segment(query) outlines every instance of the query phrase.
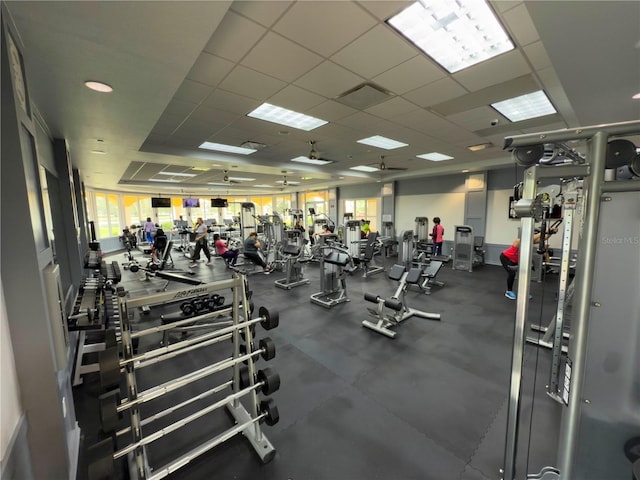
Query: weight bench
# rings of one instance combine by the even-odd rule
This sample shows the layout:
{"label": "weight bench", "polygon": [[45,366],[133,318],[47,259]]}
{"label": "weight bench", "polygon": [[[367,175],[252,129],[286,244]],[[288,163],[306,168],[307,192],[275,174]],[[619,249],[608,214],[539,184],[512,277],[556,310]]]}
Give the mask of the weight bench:
{"label": "weight bench", "polygon": [[[369,293],[364,294],[365,300],[378,304],[376,309],[367,309],[370,315],[378,320],[375,323],[368,320],[362,322],[363,326],[391,338],[395,338],[397,332],[391,329],[401,322],[413,316],[419,317],[432,320],[441,320],[440,314],[424,312],[407,306],[405,297],[408,286],[413,285],[419,285],[423,272],[421,268],[413,268],[406,272],[404,265],[394,265],[389,274],[389,278],[401,282],[393,296],[389,298],[383,298],[375,294]],[[390,309],[392,313],[386,313],[385,308]]]}
{"label": "weight bench", "polygon": [[443,282],[436,280],[436,277],[443,264],[443,261],[437,261],[433,260],[427,264],[425,269],[422,272],[422,276],[424,280],[420,286],[424,290],[425,294],[431,294],[431,287],[435,285],[441,287],[445,285]]}

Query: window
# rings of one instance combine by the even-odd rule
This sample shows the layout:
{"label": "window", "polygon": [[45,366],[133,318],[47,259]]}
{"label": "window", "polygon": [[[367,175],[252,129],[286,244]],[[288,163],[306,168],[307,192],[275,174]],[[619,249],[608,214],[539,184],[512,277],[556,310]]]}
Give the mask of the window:
{"label": "window", "polygon": [[370,199],[354,199],[344,200],[344,207],[343,212],[348,213],[353,213],[353,220],[370,220],[370,231],[378,231],[378,204],[379,200],[375,198]]}
{"label": "window", "polygon": [[94,193],[95,203],[95,216],[94,223],[96,231],[96,236],[98,240],[100,239],[119,236],[120,232],[120,227],[118,203],[118,195],[114,194]]}

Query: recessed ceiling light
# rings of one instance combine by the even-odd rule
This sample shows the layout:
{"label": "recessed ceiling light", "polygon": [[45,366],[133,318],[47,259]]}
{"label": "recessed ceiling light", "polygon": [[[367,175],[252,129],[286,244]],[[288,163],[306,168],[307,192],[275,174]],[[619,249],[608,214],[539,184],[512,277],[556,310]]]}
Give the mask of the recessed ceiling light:
{"label": "recessed ceiling light", "polygon": [[312,177],[300,177],[301,180],[311,180],[314,178]]}
{"label": "recessed ceiling light", "polygon": [[552,114],[557,112],[543,91],[539,90],[534,92],[491,104],[491,106],[512,122],[520,121]]}
{"label": "recessed ceiling light", "polygon": [[357,141],[357,143],[361,143],[385,149],[390,150],[406,146],[408,146],[408,144],[393,140],[379,135],[376,135],[371,137],[365,138]]}
{"label": "recessed ceiling light", "polygon": [[[194,171],[205,171],[205,172],[210,170],[210,168],[204,167],[191,167],[191,170]],[[221,166],[216,164],[215,164],[211,166]]]}
{"label": "recessed ceiling light", "polygon": [[486,2],[474,0],[458,0],[454,2],[449,0],[420,0],[390,19],[388,23],[419,48],[450,72],[453,73],[501,54],[514,48],[513,44]]}
{"label": "recessed ceiling light", "polygon": [[465,169],[460,172],[464,173],[468,173],[470,171],[467,169]]}
{"label": "recessed ceiling light", "polygon": [[483,143],[469,146],[466,148],[472,152],[479,151],[492,147],[494,145],[490,142],[485,142],[487,143]]}
{"label": "recessed ceiling light", "polygon": [[632,99],[640,99],[640,93],[636,93],[638,94],[633,95]]}
{"label": "recessed ceiling light", "polygon": [[152,182],[169,183],[179,183],[179,180],[173,179],[157,179],[151,178],[148,180]]}
{"label": "recessed ceiling light", "polygon": [[198,148],[216,151],[231,153],[235,153],[244,155],[248,155],[257,151],[256,149],[251,148],[247,148],[229,145],[222,144],[211,142],[203,142]]}
{"label": "recessed ceiling light", "polygon": [[94,154],[98,154],[103,155],[107,153],[103,150],[93,150],[90,152]]}
{"label": "recessed ceiling light", "polygon": [[420,158],[432,161],[439,161],[450,160],[454,158],[450,156],[436,152],[430,152],[432,153],[417,155],[418,158]]}
{"label": "recessed ceiling light", "polygon": [[247,116],[307,131],[312,130],[328,123],[327,121],[323,120],[270,104],[264,103],[253,111],[247,114]]}
{"label": "recessed ceiling light", "polygon": [[360,165],[358,166],[350,167],[351,170],[353,170],[365,172],[373,172],[378,171],[378,168],[373,167],[364,165]]}
{"label": "recessed ceiling light", "polygon": [[158,172],[158,174],[163,175],[174,176],[191,177],[195,177],[196,175],[197,174],[181,173],[176,172],[160,171],[162,172]]}
{"label": "recessed ceiling light", "polygon": [[101,82],[95,81],[85,81],[84,83],[86,87],[87,87],[92,90],[102,93],[111,93],[113,90],[113,88],[107,84]]}
{"label": "recessed ceiling light", "polygon": [[326,165],[334,162],[331,162],[333,161],[318,159],[312,159],[304,156],[300,156],[295,158],[291,159],[292,162],[304,163],[308,164],[319,165]]}
{"label": "recessed ceiling light", "polygon": [[252,185],[252,187],[267,188],[276,188],[272,185],[269,185],[259,184],[257,185]]}

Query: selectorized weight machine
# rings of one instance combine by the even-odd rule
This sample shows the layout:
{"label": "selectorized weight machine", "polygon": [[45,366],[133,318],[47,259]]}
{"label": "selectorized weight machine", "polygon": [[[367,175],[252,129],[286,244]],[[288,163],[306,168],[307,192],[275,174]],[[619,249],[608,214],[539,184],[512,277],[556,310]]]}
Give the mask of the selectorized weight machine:
{"label": "selectorized weight machine", "polygon": [[326,308],[330,308],[340,303],[349,301],[346,288],[346,276],[352,269],[352,260],[349,251],[337,246],[325,244],[320,249],[319,259],[321,291],[310,296],[311,302],[322,306]]}

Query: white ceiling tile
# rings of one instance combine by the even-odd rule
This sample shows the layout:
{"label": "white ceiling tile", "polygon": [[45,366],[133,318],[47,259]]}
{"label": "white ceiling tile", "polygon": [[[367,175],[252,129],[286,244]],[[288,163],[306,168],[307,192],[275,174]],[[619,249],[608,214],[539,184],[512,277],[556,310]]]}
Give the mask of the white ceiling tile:
{"label": "white ceiling tile", "polygon": [[504,20],[514,39],[520,46],[525,46],[537,41],[539,41],[539,35],[530,17],[524,4],[520,4],[514,8],[504,13],[503,16]]}
{"label": "white ceiling tile", "polygon": [[522,1],[510,0],[493,0],[489,2],[494,8],[496,12],[505,12],[510,10],[522,4]]}
{"label": "white ceiling tile", "polygon": [[242,66],[238,65],[225,79],[220,85],[220,88],[248,97],[262,100],[270,97],[286,85],[284,82]]}
{"label": "white ceiling tile", "polygon": [[523,48],[524,53],[527,58],[529,62],[535,70],[540,70],[551,66],[551,61],[541,41],[530,44]]}
{"label": "white ceiling tile", "polygon": [[158,120],[154,126],[152,130],[154,134],[166,136],[171,134],[180,124],[185,118],[185,115],[176,115],[170,114],[165,112]]}
{"label": "white ceiling tile", "polygon": [[[395,33],[387,25],[378,25],[332,56],[331,60],[360,75],[369,79],[417,55],[417,50]],[[374,56],[370,54],[376,52]]]}
{"label": "white ceiling tile", "polygon": [[333,100],[328,100],[312,108],[307,112],[308,114],[331,122],[353,114],[357,112],[357,110],[351,107],[344,105]]}
{"label": "white ceiling tile", "polygon": [[447,120],[454,123],[459,126],[471,131],[479,130],[491,126],[491,120],[498,118],[503,122],[507,121],[493,109],[489,106],[484,106],[447,116]]}
{"label": "white ceiling tile", "polygon": [[[341,119],[335,123],[342,125],[348,126],[355,129],[363,131],[375,129],[376,125],[382,122],[380,118],[370,114],[363,112],[358,112],[352,115]],[[361,138],[363,138],[370,135],[366,135]]]}
{"label": "white ceiling tile", "polygon": [[191,80],[185,79],[176,92],[174,96],[175,99],[197,104],[201,103],[212,91],[211,87]]}
{"label": "white ceiling tile", "polygon": [[207,85],[214,87],[231,71],[234,65],[233,63],[220,57],[204,52],[199,57],[187,76],[188,79]]}
{"label": "white ceiling tile", "polygon": [[273,96],[268,99],[268,103],[282,107],[299,112],[305,112],[309,109],[325,101],[325,97],[315,94],[294,85],[289,85],[278,92]]}
{"label": "white ceiling tile", "polygon": [[330,61],[326,61],[321,64],[293,83],[306,89],[329,98],[334,98],[356,86],[363,82],[364,78],[360,77]]}
{"label": "white ceiling tile", "polygon": [[353,3],[344,1],[302,1],[294,4],[278,22],[274,25],[273,30],[321,55],[328,57],[344,46],[358,37],[376,24],[376,20],[368,15],[363,15],[362,9]]}
{"label": "white ceiling tile", "polygon": [[400,12],[405,8],[414,3],[414,0],[395,0],[387,1],[380,0],[376,1],[362,1],[356,2],[383,22]]}
{"label": "white ceiling tile", "polygon": [[236,113],[233,113],[217,109],[200,106],[190,115],[189,120],[204,123],[213,124],[217,125],[217,128],[221,128],[226,125],[231,124],[239,118],[243,116]]}
{"label": "white ceiling tile", "polygon": [[416,56],[388,70],[373,78],[373,81],[387,90],[400,95],[424,85],[445,77],[446,75],[442,68],[437,65],[423,55],[416,55]]}
{"label": "white ceiling tile", "polygon": [[176,98],[173,98],[169,103],[164,111],[163,115],[171,115],[179,117],[184,119],[186,117],[197,107],[197,103],[183,101]]}
{"label": "white ceiling tile", "polygon": [[316,66],[323,61],[322,57],[292,42],[277,34],[270,32],[246,55],[241,64],[279,79],[289,82],[293,81]]}
{"label": "white ceiling tile", "polygon": [[431,105],[437,104],[464,94],[468,92],[462,86],[451,78],[447,77],[411,91],[403,95],[404,98],[422,107],[427,107]]}
{"label": "white ceiling tile", "polygon": [[365,112],[384,118],[388,118],[403,114],[416,109],[416,105],[400,97],[395,97],[366,109]]}
{"label": "white ceiling tile", "polygon": [[229,10],[221,24],[213,34],[203,51],[234,61],[239,61],[255,44],[266,32],[265,28]]}
{"label": "white ceiling tile", "polygon": [[531,70],[520,50],[515,50],[503,54],[486,61],[453,74],[453,78],[470,91],[474,91],[524,75],[530,74]]}
{"label": "white ceiling tile", "polygon": [[267,1],[260,0],[256,1],[239,1],[233,2],[231,9],[265,26],[270,27],[283,13],[293,2],[289,1],[279,1],[271,0]]}
{"label": "white ceiling tile", "polygon": [[220,89],[216,89],[202,104],[203,106],[239,114],[244,115],[258,107],[262,102],[258,100]]}

